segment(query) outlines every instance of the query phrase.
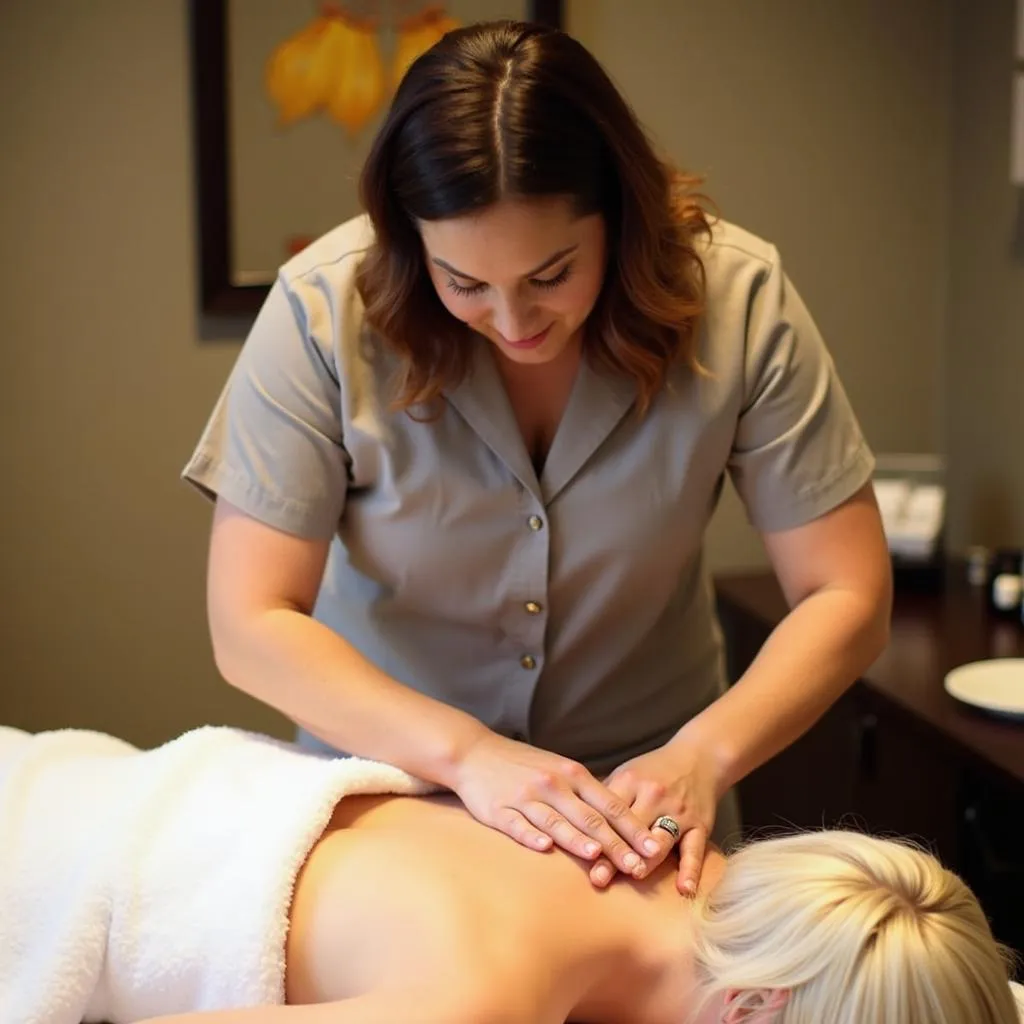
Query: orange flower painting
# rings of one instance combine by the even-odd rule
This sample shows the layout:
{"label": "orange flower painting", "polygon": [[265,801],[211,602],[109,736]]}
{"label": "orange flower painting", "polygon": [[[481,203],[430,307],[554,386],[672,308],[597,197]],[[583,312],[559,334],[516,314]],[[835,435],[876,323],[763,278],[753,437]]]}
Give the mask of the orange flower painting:
{"label": "orange flower painting", "polygon": [[322,114],[344,128],[350,137],[357,135],[380,111],[412,62],[459,23],[435,3],[397,23],[395,51],[388,76],[377,37],[378,20],[354,15],[335,3],[325,3],[314,20],[275,47],[266,64],[265,89],[275,108],[279,126],[284,128],[306,118]]}
{"label": "orange flower painting", "polygon": [[459,27],[459,23],[448,15],[440,5],[433,5],[399,23],[397,44],[391,70],[392,86],[396,88],[411,64],[423,53],[436,43],[449,31]]}

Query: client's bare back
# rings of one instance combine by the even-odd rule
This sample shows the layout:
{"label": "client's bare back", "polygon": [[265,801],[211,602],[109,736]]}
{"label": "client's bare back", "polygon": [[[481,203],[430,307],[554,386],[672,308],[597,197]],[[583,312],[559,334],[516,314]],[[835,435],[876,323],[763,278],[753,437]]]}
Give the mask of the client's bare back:
{"label": "client's bare back", "polygon": [[[503,835],[478,824],[451,798],[360,797],[344,800],[298,878],[288,945],[287,996],[292,1004],[349,998],[373,990],[475,976],[506,980],[520,990],[533,988],[546,1006],[564,1004],[569,1012],[588,959],[599,958],[604,950],[627,943],[630,925],[649,928],[655,904],[668,904],[673,919],[683,911],[684,901],[675,891],[671,862],[642,884],[622,877],[608,890],[596,891],[587,877],[587,864],[557,850],[544,854],[526,850]],[[705,869],[710,883],[724,859],[713,852]]]}
{"label": "client's bare back", "polygon": [[777,837],[734,852],[728,867],[716,851],[703,865],[700,898],[694,903],[678,895],[670,862],[643,883],[622,876],[606,891],[592,888],[586,865],[559,851],[537,854],[474,821],[455,801],[443,798],[351,797],[343,801],[300,873],[294,895],[287,949],[286,999],[294,1006],[171,1018],[167,1024],[285,1024],[378,1024],[397,1020],[462,1024],[562,1024],[567,1020],[601,1024],[677,1024],[696,1009],[699,1021],[720,1020],[724,1011],[773,1013],[789,1002],[799,1018],[848,1024],[868,1019],[897,1019],[915,1024],[942,1019],[954,1024],[1018,1024],[1006,970],[978,902],[960,880],[919,849],[854,833],[826,832]]}

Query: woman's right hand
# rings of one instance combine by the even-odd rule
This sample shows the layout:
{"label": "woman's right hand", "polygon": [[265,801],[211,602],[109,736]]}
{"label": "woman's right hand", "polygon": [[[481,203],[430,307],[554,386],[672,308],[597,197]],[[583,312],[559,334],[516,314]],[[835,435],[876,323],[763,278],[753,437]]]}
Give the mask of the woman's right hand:
{"label": "woman's right hand", "polygon": [[622,873],[642,878],[648,868],[642,856],[655,854],[662,848],[646,826],[635,817],[628,804],[589,773],[581,764],[556,754],[486,731],[462,755],[452,788],[467,809],[478,821],[505,833],[529,849],[546,850],[554,844],[579,857],[592,861],[603,853]]}

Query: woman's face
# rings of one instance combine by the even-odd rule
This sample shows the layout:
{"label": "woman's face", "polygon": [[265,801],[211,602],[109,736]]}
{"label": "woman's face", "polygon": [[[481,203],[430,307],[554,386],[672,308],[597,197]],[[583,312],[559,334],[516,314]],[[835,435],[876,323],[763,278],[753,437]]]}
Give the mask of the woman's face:
{"label": "woman's face", "polygon": [[569,199],[552,198],[536,200],[505,200],[470,216],[418,223],[429,273],[441,301],[452,315],[489,339],[507,359],[523,364],[546,364],[580,341],[584,323],[598,298],[604,279],[606,256],[605,224],[601,214],[575,217]]}

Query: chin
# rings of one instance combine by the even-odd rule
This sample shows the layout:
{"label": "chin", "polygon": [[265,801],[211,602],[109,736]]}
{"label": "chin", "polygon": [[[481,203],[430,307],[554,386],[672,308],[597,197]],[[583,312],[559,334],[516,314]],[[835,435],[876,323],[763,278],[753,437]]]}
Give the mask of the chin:
{"label": "chin", "polygon": [[549,362],[557,357],[561,349],[543,345],[535,349],[519,350],[502,345],[499,350],[510,361],[522,364],[540,364]]}
{"label": "chin", "polygon": [[550,333],[540,345],[534,348],[517,348],[509,345],[500,335],[496,337],[490,331],[486,335],[504,357],[513,362],[523,364],[541,364],[551,362],[559,358],[571,347],[571,334],[568,338],[564,331],[553,328]]}

